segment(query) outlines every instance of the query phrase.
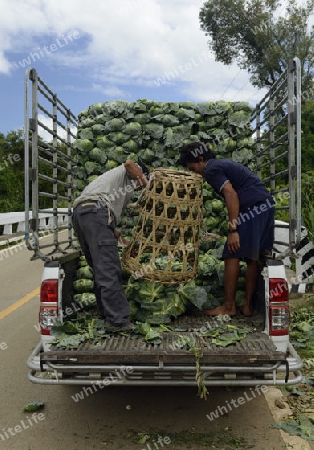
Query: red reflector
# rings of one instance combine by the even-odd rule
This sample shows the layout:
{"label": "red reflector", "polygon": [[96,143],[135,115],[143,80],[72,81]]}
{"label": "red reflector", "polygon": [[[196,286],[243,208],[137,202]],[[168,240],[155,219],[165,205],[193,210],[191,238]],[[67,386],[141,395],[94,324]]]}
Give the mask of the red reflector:
{"label": "red reflector", "polygon": [[287,302],[288,300],[288,296],[289,290],[287,282],[282,278],[273,278],[269,279],[269,298],[270,302]]}
{"label": "red reflector", "polygon": [[47,302],[56,302],[57,304],[58,298],[58,280],[44,280],[41,285],[40,300],[42,303]]}
{"label": "red reflector", "polygon": [[270,335],[276,336],[287,335],[289,332],[290,316],[290,312],[288,306],[275,306],[271,305],[269,311],[269,315]]}

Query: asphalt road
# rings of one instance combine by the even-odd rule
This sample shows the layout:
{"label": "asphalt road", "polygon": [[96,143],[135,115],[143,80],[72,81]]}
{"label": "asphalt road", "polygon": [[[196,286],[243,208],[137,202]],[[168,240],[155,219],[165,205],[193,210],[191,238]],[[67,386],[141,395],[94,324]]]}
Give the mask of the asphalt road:
{"label": "asphalt road", "polygon": [[[267,400],[263,394],[253,396],[250,388],[242,389],[209,388],[208,401],[198,398],[196,388],[122,388],[111,386],[91,392],[79,386],[45,386],[28,382],[26,360],[40,339],[36,328],[39,299],[39,288],[43,263],[39,261],[30,261],[30,252],[21,245],[1,259],[0,251],[0,352],[1,386],[0,419],[0,450],[40,450],[44,449],[73,450],[93,449],[168,450],[203,449],[208,448],[223,450],[252,448],[256,450],[280,450],[288,448],[282,436],[292,444],[292,438],[271,427],[276,421],[269,407],[276,399]],[[23,412],[23,406],[33,400],[44,402],[44,407],[34,414]],[[266,394],[268,398],[278,396],[279,390],[271,388]],[[295,450],[311,448],[304,441],[302,445],[290,447]],[[240,406],[237,400],[241,397],[246,399]],[[217,418],[210,416],[214,412]],[[226,405],[229,410],[226,415]]]}

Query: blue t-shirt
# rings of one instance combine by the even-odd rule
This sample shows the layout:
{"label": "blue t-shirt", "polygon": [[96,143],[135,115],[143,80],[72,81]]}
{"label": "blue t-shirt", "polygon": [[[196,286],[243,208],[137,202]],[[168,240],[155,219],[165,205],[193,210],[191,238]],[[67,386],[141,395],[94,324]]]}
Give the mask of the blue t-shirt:
{"label": "blue t-shirt", "polygon": [[204,177],[207,182],[211,185],[216,192],[222,195],[221,191],[227,182],[230,182],[234,190],[236,191],[239,198],[240,207],[240,211],[243,211],[259,202],[268,200],[273,204],[274,202],[272,197],[261,180],[246,167],[230,159],[209,159],[205,167]]}

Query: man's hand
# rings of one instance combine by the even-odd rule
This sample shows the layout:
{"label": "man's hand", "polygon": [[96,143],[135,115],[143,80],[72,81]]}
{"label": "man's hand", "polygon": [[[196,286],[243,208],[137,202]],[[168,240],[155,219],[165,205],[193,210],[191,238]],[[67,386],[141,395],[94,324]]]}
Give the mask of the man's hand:
{"label": "man's hand", "polygon": [[118,240],[118,242],[122,247],[126,247],[130,245],[130,241],[129,241],[123,237],[121,235]]}
{"label": "man's hand", "polygon": [[226,183],[221,192],[224,197],[226,204],[228,212],[228,216],[229,222],[228,226],[233,229],[236,228],[238,222],[239,208],[239,199],[237,193],[232,186],[230,182],[229,182],[227,183]]}
{"label": "man's hand", "polygon": [[238,251],[240,248],[240,242],[239,233],[235,232],[233,232],[228,234],[228,239],[227,241],[228,249],[230,253],[234,253]]}
{"label": "man's hand", "polygon": [[118,240],[118,244],[119,244],[124,247],[128,246],[129,244],[130,246],[130,242],[123,237],[117,229],[114,230],[114,235],[117,240]]}
{"label": "man's hand", "polygon": [[148,181],[146,177],[138,165],[132,160],[127,160],[124,165],[127,172],[130,176],[133,179],[137,181],[137,188],[140,188],[147,185]]}

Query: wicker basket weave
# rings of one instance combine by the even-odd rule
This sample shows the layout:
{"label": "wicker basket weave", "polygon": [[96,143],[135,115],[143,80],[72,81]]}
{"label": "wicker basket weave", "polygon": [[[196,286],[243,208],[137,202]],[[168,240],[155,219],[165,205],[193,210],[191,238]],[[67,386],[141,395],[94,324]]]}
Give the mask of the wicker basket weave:
{"label": "wicker basket weave", "polygon": [[152,171],[150,182],[137,203],[140,208],[138,221],[135,227],[132,242],[123,252],[122,261],[125,269],[132,273],[135,278],[143,278],[150,281],[171,284],[190,281],[197,276],[198,260],[198,249],[201,236],[202,216],[202,205],[203,201],[202,192],[203,179],[200,175],[185,171],[180,171],[169,169],[157,168]]}

